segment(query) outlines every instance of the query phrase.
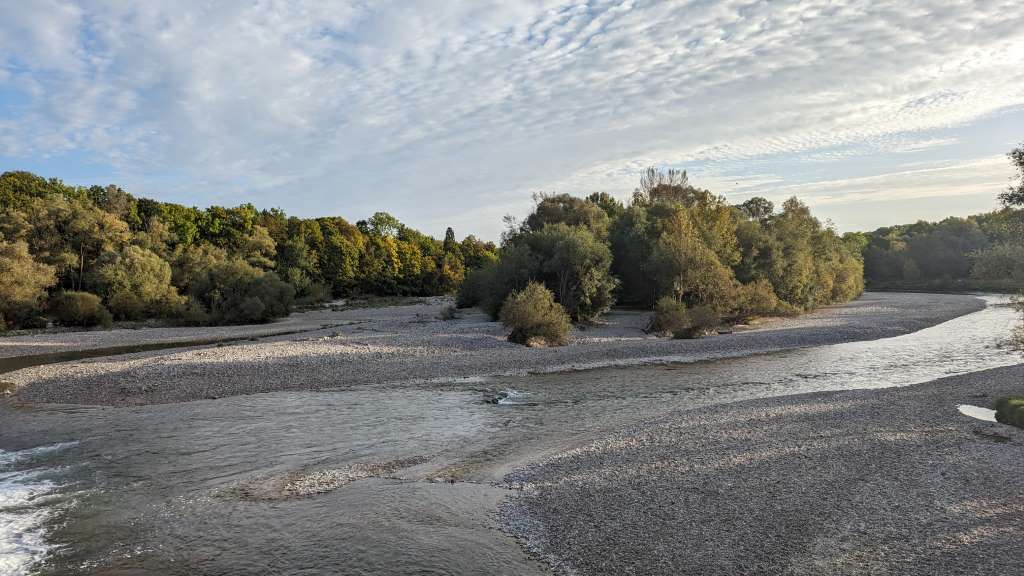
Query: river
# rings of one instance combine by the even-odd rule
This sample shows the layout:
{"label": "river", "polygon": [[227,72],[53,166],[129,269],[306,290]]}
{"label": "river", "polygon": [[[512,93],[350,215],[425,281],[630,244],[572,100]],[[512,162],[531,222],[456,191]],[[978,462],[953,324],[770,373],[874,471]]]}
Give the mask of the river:
{"label": "river", "polygon": [[510,469],[670,411],[737,400],[815,391],[898,386],[1020,362],[1019,354],[1004,345],[1018,318],[1002,297],[986,297],[988,308],[918,332],[894,338],[695,363],[616,368],[429,385],[377,387],[342,391],[273,393],[176,404],[123,408],[0,405],[0,574],[69,574],[547,574],[547,570],[501,531],[494,511],[509,491],[499,481]]}

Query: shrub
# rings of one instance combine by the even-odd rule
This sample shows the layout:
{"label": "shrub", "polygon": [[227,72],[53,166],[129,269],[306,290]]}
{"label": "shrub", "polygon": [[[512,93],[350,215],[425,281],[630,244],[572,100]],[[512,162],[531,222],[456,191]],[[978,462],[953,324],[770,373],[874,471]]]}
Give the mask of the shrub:
{"label": "shrub", "polygon": [[501,251],[500,258],[496,265],[485,267],[480,306],[493,320],[499,320],[501,310],[508,296],[514,291],[525,288],[539,273],[540,264],[537,256],[528,245],[512,245],[504,247]]}
{"label": "shrub", "polygon": [[996,406],[996,412],[995,416],[997,421],[1004,424],[1012,425],[1017,427],[1024,428],[1024,397],[1016,397],[1012,398],[1004,398],[997,401]]}
{"label": "shrub", "polygon": [[304,306],[318,304],[332,300],[332,295],[330,287],[322,283],[309,283],[302,291],[301,297],[296,298],[295,303]]}
{"label": "shrub", "polygon": [[679,338],[696,338],[706,335],[719,324],[720,318],[714,308],[708,305],[701,305],[690,308],[670,297],[662,297],[656,304],[654,314],[647,328],[648,332]]}
{"label": "shrub", "polygon": [[685,305],[671,297],[666,296],[659,299],[655,305],[654,313],[647,326],[646,332],[667,336],[673,336],[686,330],[690,324],[690,318]]}
{"label": "shrub", "polygon": [[189,297],[185,304],[180,307],[176,318],[177,323],[188,326],[200,326],[207,325],[211,323],[210,315],[203,305],[194,298]]}
{"label": "shrub", "polygon": [[0,314],[8,325],[13,328],[23,325],[39,315],[40,303],[46,294],[46,290],[56,282],[55,270],[53,266],[44,265],[35,261],[29,252],[28,245],[22,241],[7,243],[0,234]]}
{"label": "shrub", "polygon": [[703,305],[692,307],[689,312],[690,320],[690,326],[682,337],[693,338],[700,337],[708,334],[719,325],[721,319],[717,312],[711,306]]}
{"label": "shrub", "polygon": [[735,307],[737,319],[746,320],[756,317],[768,316],[776,313],[779,308],[779,300],[776,296],[769,282],[765,279],[760,279],[749,284],[743,285],[739,288]]}
{"label": "shrub", "polygon": [[481,304],[483,298],[493,272],[493,267],[496,265],[492,263],[481,268],[468,271],[456,294],[456,306],[459,308],[469,308]]}
{"label": "shrub", "polygon": [[129,246],[118,252],[108,252],[101,257],[97,274],[96,282],[113,314],[120,318],[137,319],[156,317],[166,317],[174,315],[185,301],[171,284],[172,275],[170,265],[156,254],[139,246]]}
{"label": "shrub", "polygon": [[189,295],[209,312],[209,321],[216,324],[232,324],[265,322],[288,315],[294,299],[294,288],[273,273],[263,272],[237,257],[227,260],[210,262],[207,268],[196,272],[189,285]]}
{"label": "shrub", "polygon": [[557,346],[566,344],[570,328],[570,319],[563,307],[555,301],[552,292],[539,283],[531,282],[523,289],[509,295],[501,309],[500,318],[503,324],[511,330],[509,341],[529,345]]}
{"label": "shrub", "polygon": [[57,324],[65,326],[91,327],[96,326],[110,327],[112,323],[112,315],[102,303],[99,297],[88,292],[66,291],[54,295],[49,307],[51,316]]}
{"label": "shrub", "polygon": [[49,319],[46,317],[37,315],[26,319],[21,323],[21,327],[27,329],[44,329],[49,327]]}

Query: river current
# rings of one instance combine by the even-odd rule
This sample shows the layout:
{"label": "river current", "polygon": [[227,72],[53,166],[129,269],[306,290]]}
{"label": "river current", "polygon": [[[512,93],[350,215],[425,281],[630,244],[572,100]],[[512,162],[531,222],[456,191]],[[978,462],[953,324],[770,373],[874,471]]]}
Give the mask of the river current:
{"label": "river current", "polygon": [[1019,363],[1019,353],[1004,345],[1018,319],[1003,297],[986,297],[988,308],[921,331],[899,337],[704,362],[603,369],[464,382],[320,392],[287,392],[132,408],[0,406],[0,575],[37,574],[545,574],[547,570],[501,531],[494,510],[509,491],[499,485],[502,475],[517,466],[677,409],[753,398],[817,391],[911,385],[950,375]]}

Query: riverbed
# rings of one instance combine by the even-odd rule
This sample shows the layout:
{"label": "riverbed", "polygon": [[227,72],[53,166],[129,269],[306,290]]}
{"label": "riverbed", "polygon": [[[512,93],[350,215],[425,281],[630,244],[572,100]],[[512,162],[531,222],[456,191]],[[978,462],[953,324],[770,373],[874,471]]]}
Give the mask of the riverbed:
{"label": "riverbed", "polygon": [[670,412],[737,401],[810,392],[903,386],[1020,362],[1018,353],[1004,345],[1017,320],[1003,298],[986,296],[987,308],[907,335],[714,360],[432,382],[409,382],[313,391],[286,391],[180,403],[128,407],[16,404],[0,405],[0,558],[0,572],[52,574],[209,574],[213,573],[352,574],[546,574],[551,571],[504,531],[497,507],[516,487],[503,481],[508,472]]}

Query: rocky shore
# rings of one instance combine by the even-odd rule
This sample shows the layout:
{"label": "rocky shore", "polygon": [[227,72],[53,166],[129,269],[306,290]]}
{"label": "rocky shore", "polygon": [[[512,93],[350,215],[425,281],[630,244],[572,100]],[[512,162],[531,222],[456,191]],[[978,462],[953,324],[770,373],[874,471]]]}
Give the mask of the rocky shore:
{"label": "rocky shore", "polygon": [[920,574],[1018,574],[1024,554],[1024,484],[1020,481],[1024,456],[1024,430],[974,419],[958,412],[957,404],[989,406],[1000,396],[1024,394],[1024,364],[968,374],[904,388],[809,394],[735,403],[679,412],[514,472],[505,480],[524,491],[504,505],[503,516],[509,530],[562,574],[766,574]]}
{"label": "rocky shore", "polygon": [[[605,366],[710,359],[889,337],[916,331],[983,308],[984,302],[972,296],[898,293],[869,293],[854,302],[787,319],[773,319],[755,327],[700,340],[669,340],[643,334],[648,313],[617,310],[606,317],[607,324],[573,332],[569,347],[530,349],[506,341],[503,327],[476,311],[462,311],[455,320],[440,320],[440,312],[448,302],[434,298],[417,305],[316,312],[294,315],[285,322],[259,327],[234,327],[242,335],[247,330],[259,341],[146,352],[26,368],[0,375],[18,399],[26,402],[119,405],[166,403],[281,390],[316,390],[379,384],[453,380],[531,372],[549,372]],[[79,341],[79,332],[41,336],[21,336],[0,339],[0,350],[34,350],[43,345],[62,350]],[[111,347],[142,341],[160,341],[161,336],[148,334],[145,330],[122,330],[95,336]],[[160,329],[186,340],[189,329]]]}

